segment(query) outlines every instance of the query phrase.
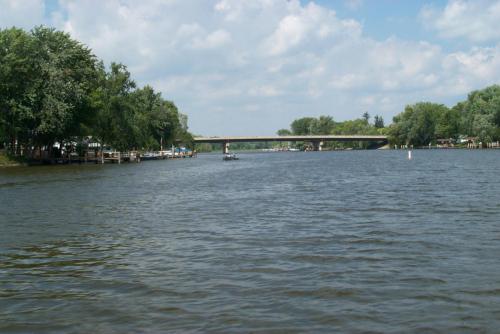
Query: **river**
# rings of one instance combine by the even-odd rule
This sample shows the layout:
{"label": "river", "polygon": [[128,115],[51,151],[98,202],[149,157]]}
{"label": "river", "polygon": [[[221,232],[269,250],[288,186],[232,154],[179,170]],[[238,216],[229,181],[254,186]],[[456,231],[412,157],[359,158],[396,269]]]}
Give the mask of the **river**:
{"label": "river", "polygon": [[458,333],[497,332],[500,327],[500,150],[415,150],[410,161],[405,151],[368,151],[257,153],[240,154],[240,161],[223,162],[220,154],[200,154],[197,158],[115,165],[58,166],[0,169],[0,333],[82,333],[239,332],[243,333],[346,332],[423,332]]}

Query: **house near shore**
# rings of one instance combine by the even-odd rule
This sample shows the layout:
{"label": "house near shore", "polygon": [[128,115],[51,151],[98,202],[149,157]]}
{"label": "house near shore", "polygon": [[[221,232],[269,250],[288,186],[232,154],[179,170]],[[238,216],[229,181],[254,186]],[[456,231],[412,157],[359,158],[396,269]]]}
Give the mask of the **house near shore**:
{"label": "house near shore", "polygon": [[441,139],[436,139],[436,141],[437,147],[444,148],[450,148],[455,147],[456,141],[452,138],[439,138]]}

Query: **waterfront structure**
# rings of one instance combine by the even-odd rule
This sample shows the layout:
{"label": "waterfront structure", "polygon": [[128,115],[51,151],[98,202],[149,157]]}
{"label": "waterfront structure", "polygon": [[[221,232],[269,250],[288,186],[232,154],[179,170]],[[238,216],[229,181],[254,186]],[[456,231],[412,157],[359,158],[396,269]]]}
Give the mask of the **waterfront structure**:
{"label": "waterfront structure", "polygon": [[314,151],[321,151],[324,143],[328,141],[353,142],[369,141],[374,142],[378,142],[382,145],[387,144],[388,140],[388,136],[378,135],[291,135],[289,136],[237,136],[215,137],[196,137],[193,139],[194,143],[218,143],[222,144],[222,148],[223,154],[228,154],[229,143],[236,142],[296,142],[298,141],[311,143]]}

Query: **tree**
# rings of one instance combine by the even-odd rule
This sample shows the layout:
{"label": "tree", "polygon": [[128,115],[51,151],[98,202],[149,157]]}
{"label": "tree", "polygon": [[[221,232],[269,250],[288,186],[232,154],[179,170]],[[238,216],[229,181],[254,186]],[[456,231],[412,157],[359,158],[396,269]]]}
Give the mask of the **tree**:
{"label": "tree", "polygon": [[182,113],[178,112],[177,107],[171,102],[172,105],[176,112],[178,116],[178,123],[179,125],[174,132],[176,137],[176,140],[184,144],[188,147],[192,149],[194,148],[194,140],[192,135],[188,130],[188,116]]}
{"label": "tree", "polygon": [[294,135],[309,135],[312,133],[313,125],[315,121],[315,118],[311,117],[305,117],[293,121],[291,125],[291,129]]}
{"label": "tree", "polygon": [[498,128],[500,125],[500,85],[493,85],[481,90],[471,92],[468,96],[467,101],[460,103],[455,107],[461,111],[463,128],[469,136],[483,137],[483,139],[496,140],[500,139]]}
{"label": "tree", "polygon": [[66,33],[43,27],[37,27],[28,33],[16,28],[0,30],[0,147],[7,146],[12,153],[28,152],[37,147],[46,147],[50,150],[55,142],[62,144],[66,142],[86,142],[89,136],[101,143],[101,148],[107,145],[120,150],[141,149],[157,149],[164,140],[174,143],[177,138],[191,143],[192,139],[187,126],[187,116],[180,113],[173,102],[165,100],[149,85],[138,90],[126,67],[121,64],[112,63],[108,72],[87,47],[72,39]]}
{"label": "tree", "polygon": [[436,133],[436,138],[452,138],[456,139],[459,137],[461,128],[461,115],[460,111],[454,108],[449,109],[449,108],[443,109],[437,114]]}
{"label": "tree", "polygon": [[69,34],[44,27],[37,27],[32,32],[34,40],[34,46],[37,50],[35,54],[39,75],[35,83],[37,94],[35,100],[34,112],[35,130],[36,135],[35,140],[38,144],[52,145],[55,141],[62,141],[70,137],[82,135],[82,124],[88,123],[92,113],[90,97],[97,85],[97,71],[98,67],[97,60],[90,50],[78,42],[70,38]]}
{"label": "tree", "polygon": [[151,86],[146,86],[132,92],[130,96],[131,102],[133,106],[133,111],[131,128],[134,134],[134,139],[136,146],[148,149],[159,149],[163,140],[163,135],[162,131],[165,126],[166,118],[166,113],[163,107],[162,102],[161,94],[155,92]]}
{"label": "tree", "polygon": [[362,118],[366,121],[364,122],[369,123],[370,115],[368,112],[364,112],[362,116]]}
{"label": "tree", "polygon": [[8,146],[10,153],[14,154],[16,150],[16,145],[21,137],[27,137],[30,133],[30,121],[31,115],[32,97],[35,92],[34,84],[32,78],[39,76],[35,64],[36,59],[33,55],[35,51],[32,36],[21,29],[13,28],[0,31],[0,142],[9,142]]}
{"label": "tree", "polygon": [[291,131],[287,129],[281,129],[277,131],[277,135],[280,136],[288,136],[292,135]]}
{"label": "tree", "polygon": [[92,134],[101,144],[101,150],[106,144],[121,150],[132,148],[137,145],[136,136],[133,127],[133,121],[134,107],[130,95],[136,86],[125,66],[121,64],[111,63],[110,73],[106,73],[101,68],[100,85],[93,97],[93,106],[96,112]]}
{"label": "tree", "polygon": [[54,142],[81,134],[82,124],[88,120],[89,112],[90,94],[95,87],[96,59],[87,48],[71,38],[68,34],[44,27],[37,27],[29,33],[14,28],[0,31],[0,80],[2,84],[0,90],[0,104],[2,124],[4,136],[9,136],[10,146],[12,151],[17,141],[17,154],[21,146],[28,152],[35,146],[45,145],[51,147]]}
{"label": "tree", "polygon": [[492,121],[493,115],[489,114],[479,114],[475,116],[473,124],[473,134],[477,137],[479,141],[485,144],[492,141],[495,134],[495,127]]}
{"label": "tree", "polygon": [[331,134],[331,133],[334,129],[336,124],[331,116],[320,116],[319,118],[314,120],[311,124],[311,133],[317,135],[326,135]]}
{"label": "tree", "polygon": [[427,145],[432,141],[436,139],[436,127],[438,116],[443,113],[447,112],[447,107],[441,104],[437,104],[428,102],[421,102],[416,104],[406,106],[406,107],[404,112],[394,117],[390,132],[390,141],[399,144],[422,146]]}
{"label": "tree", "polygon": [[378,129],[383,128],[384,128],[384,121],[382,117],[383,116],[376,115],[374,118],[374,127]]}

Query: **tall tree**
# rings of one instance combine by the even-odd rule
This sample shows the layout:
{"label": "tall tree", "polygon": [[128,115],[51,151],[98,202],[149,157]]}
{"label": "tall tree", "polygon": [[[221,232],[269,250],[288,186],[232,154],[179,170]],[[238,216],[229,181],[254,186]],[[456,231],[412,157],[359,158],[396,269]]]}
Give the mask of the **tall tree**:
{"label": "tall tree", "polygon": [[485,140],[498,140],[500,136],[498,129],[500,126],[500,85],[493,85],[481,90],[471,92],[468,96],[468,100],[461,104],[461,108],[463,113],[464,124],[468,135],[473,136],[481,137]]}
{"label": "tall tree", "polygon": [[374,127],[378,129],[383,128],[384,128],[384,121],[382,116],[376,115],[374,118]]}
{"label": "tall tree", "polygon": [[293,134],[298,135],[308,135],[312,133],[313,125],[316,120],[312,117],[305,117],[303,118],[297,119],[292,122],[291,127]]}
{"label": "tall tree", "polygon": [[52,147],[55,142],[84,142],[86,137],[91,136],[102,144],[121,150],[146,148],[151,149],[159,147],[163,140],[173,142],[179,138],[186,142],[192,142],[192,138],[188,131],[187,116],[180,113],[174,103],[164,99],[149,86],[138,89],[126,67],[120,64],[112,63],[108,72],[87,47],[72,39],[66,33],[43,27],[37,27],[28,33],[16,28],[0,30],[0,149],[6,142],[12,152],[21,148],[26,152],[37,146]]}
{"label": "tall tree", "polygon": [[66,33],[43,27],[37,27],[32,32],[34,42],[36,65],[38,76],[32,79],[36,88],[32,109],[33,113],[34,138],[35,144],[43,144],[51,146],[54,142],[82,134],[82,123],[88,123],[91,117],[90,97],[97,85],[97,60],[90,50],[78,42],[72,39]]}
{"label": "tall tree", "polygon": [[431,142],[436,139],[436,127],[438,116],[443,113],[447,112],[447,107],[441,104],[436,104],[428,102],[421,102],[416,104],[406,106],[405,111],[402,113],[394,117],[390,131],[391,141],[395,143],[420,146],[428,145]]}
{"label": "tall tree", "polygon": [[319,135],[326,135],[331,134],[334,129],[336,124],[331,116],[320,116],[319,118],[314,120],[311,125],[311,130],[312,134]]}
{"label": "tall tree", "polygon": [[287,129],[281,129],[277,131],[277,135],[280,136],[288,136],[292,135],[291,131]]}
{"label": "tall tree", "polygon": [[454,108],[440,108],[437,117],[436,130],[435,128],[437,138],[452,138],[456,139],[460,136],[461,124],[462,120],[460,111]]}
{"label": "tall tree", "polygon": [[369,123],[370,117],[371,117],[369,113],[368,112],[364,112],[362,116],[362,118],[366,121],[364,122]]}
{"label": "tall tree", "polygon": [[23,30],[15,28],[10,29],[0,30],[0,141],[7,142],[10,152],[15,154],[16,144],[22,137],[26,138],[30,133],[30,124],[29,120],[32,118],[31,111],[33,97],[36,92],[34,86],[33,78],[40,76],[35,65],[36,59],[33,54],[35,50],[32,36]]}
{"label": "tall tree", "polygon": [[96,112],[94,123],[92,130],[93,136],[100,141],[102,147],[106,144],[111,146],[120,150],[124,150],[135,147],[137,142],[133,126],[134,107],[130,95],[136,86],[125,66],[121,64],[113,63],[111,65],[110,72],[106,73],[102,68],[100,78],[101,80],[100,85],[93,97],[93,105]]}

